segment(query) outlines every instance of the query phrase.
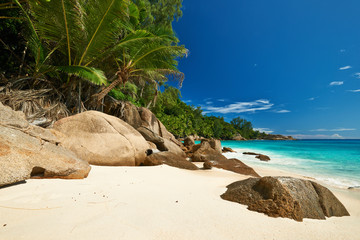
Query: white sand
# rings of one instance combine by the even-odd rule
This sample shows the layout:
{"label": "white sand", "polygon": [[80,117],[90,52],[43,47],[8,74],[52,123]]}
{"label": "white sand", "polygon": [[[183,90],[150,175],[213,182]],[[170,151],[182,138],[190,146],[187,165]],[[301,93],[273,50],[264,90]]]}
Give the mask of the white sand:
{"label": "white sand", "polygon": [[[31,179],[27,183],[0,189],[0,240],[15,240],[26,239],[37,240],[48,239],[52,240],[61,239],[133,240],[138,239],[170,240],[175,239],[193,240],[262,239],[270,240],[291,239],[337,239],[355,240],[360,239],[360,192],[347,190],[332,189],[337,197],[341,200],[350,213],[350,217],[333,217],[326,220],[314,220],[306,219],[302,222],[281,218],[272,218],[265,215],[247,210],[245,206],[220,199],[220,195],[226,190],[225,185],[248,177],[223,170],[215,169],[207,171],[188,171],[167,166],[147,167],[103,167],[93,166],[88,178],[83,180]],[[255,169],[262,175],[286,175],[286,173],[266,169]]]}

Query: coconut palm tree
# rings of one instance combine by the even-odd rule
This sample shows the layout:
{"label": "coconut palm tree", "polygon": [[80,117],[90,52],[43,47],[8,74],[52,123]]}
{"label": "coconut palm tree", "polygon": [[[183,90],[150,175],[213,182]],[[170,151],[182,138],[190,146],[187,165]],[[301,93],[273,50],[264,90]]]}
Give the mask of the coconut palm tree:
{"label": "coconut palm tree", "polygon": [[182,46],[175,45],[178,40],[165,30],[159,30],[154,34],[144,30],[138,30],[128,34],[125,38],[120,41],[115,50],[116,60],[115,58],[118,68],[116,76],[111,83],[100,92],[97,96],[99,100],[103,99],[112,89],[119,85],[124,84],[129,81],[134,82],[138,82],[138,85],[144,85],[139,82],[147,82],[154,85],[156,90],[160,83],[166,81],[170,78],[179,81],[181,86],[184,75],[177,70],[177,57],[187,56],[187,50]]}
{"label": "coconut palm tree", "polygon": [[[145,81],[150,82],[156,86],[159,82],[164,81],[171,75],[182,81],[183,76],[176,68],[177,62],[176,58],[185,55],[187,51],[183,46],[177,46],[177,39],[173,37],[173,33],[163,29],[147,29],[139,30],[139,11],[136,5],[129,0],[28,0],[30,15],[18,0],[14,0],[22,10],[29,26],[29,47],[32,51],[35,58],[34,70],[35,74],[47,74],[51,72],[62,72],[68,74],[66,84],[78,83],[78,111],[81,111],[81,83],[84,79],[96,85],[101,85],[105,86],[97,96],[99,100],[103,99],[114,87],[127,82]],[[106,75],[110,77],[109,85]]]}
{"label": "coconut palm tree", "polygon": [[125,0],[46,0],[29,0],[30,17],[19,2],[15,0],[19,7],[23,9],[23,13],[28,21],[30,32],[29,37],[30,47],[35,57],[35,72],[40,74],[57,71],[64,72],[71,76],[67,80],[68,82],[76,80],[79,85],[79,107],[81,99],[81,81],[84,79],[94,84],[99,85],[106,84],[107,80],[103,71],[90,65],[89,62],[93,62],[95,57],[99,54],[112,47],[116,44],[120,36],[130,27],[129,22],[129,2]]}

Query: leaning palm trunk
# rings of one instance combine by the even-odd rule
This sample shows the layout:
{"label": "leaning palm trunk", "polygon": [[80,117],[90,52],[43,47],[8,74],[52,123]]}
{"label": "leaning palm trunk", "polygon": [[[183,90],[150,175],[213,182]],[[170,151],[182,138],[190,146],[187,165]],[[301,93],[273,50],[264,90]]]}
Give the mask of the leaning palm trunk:
{"label": "leaning palm trunk", "polygon": [[117,75],[117,79],[116,79],[110,84],[106,87],[98,94],[97,95],[97,99],[99,103],[112,89],[113,89],[120,84],[124,84],[126,83],[128,78],[126,73],[122,72],[117,72],[116,75]]}

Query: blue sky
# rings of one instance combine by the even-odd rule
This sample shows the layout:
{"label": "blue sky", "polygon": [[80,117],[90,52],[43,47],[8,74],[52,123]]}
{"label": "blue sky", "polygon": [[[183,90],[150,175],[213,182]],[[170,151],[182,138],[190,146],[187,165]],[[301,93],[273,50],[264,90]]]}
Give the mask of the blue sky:
{"label": "blue sky", "polygon": [[240,116],[252,122],[254,127],[271,133],[290,135],[300,138],[360,138],[360,0],[354,0],[234,0],[230,1],[200,0],[183,0],[183,17],[173,26],[181,42],[189,49],[190,53],[188,57],[180,61],[179,68],[186,76],[181,92],[184,101],[192,105],[201,107],[209,115],[222,116],[228,121],[235,117]]}

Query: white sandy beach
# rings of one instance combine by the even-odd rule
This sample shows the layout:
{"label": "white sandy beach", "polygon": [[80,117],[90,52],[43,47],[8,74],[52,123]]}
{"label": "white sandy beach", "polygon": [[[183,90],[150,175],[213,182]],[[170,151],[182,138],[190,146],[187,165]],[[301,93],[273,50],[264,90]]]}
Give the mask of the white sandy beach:
{"label": "white sandy beach", "polygon": [[[220,195],[226,191],[226,185],[249,177],[218,169],[193,171],[179,169],[164,165],[153,167],[105,167],[93,166],[88,178],[83,180],[31,179],[26,183],[0,189],[0,240],[41,239],[109,239],[114,240],[157,239],[171,240],[180,239],[208,240],[247,239],[307,239],[337,239],[355,240],[360,239],[360,191],[331,189],[350,212],[350,217],[334,217],[323,220],[304,219],[303,223],[283,218],[272,218],[260,213],[250,211],[243,205],[221,199]],[[289,175],[288,173],[275,170],[254,168],[261,175]]]}

